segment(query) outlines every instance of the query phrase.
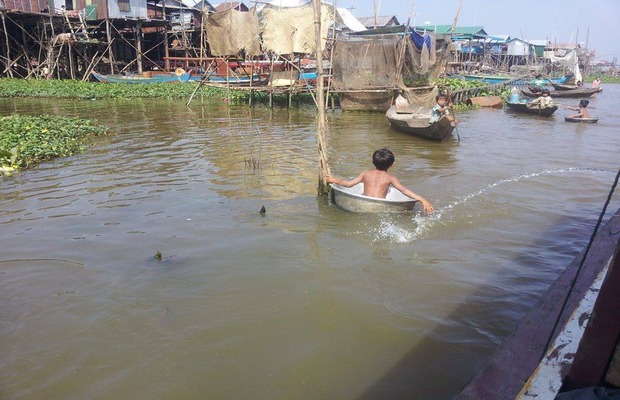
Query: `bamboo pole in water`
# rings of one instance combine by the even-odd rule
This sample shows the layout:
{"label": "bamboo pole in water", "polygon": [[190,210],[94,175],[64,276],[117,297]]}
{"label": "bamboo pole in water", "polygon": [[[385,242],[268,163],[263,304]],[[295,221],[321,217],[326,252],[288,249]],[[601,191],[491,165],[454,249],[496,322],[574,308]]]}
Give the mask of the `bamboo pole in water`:
{"label": "bamboo pole in water", "polygon": [[322,43],[321,30],[321,0],[313,0],[315,35],[315,42],[316,48],[315,53],[315,57],[317,64],[316,104],[317,108],[317,142],[319,159],[318,168],[319,179],[318,188],[318,195],[326,194],[330,191],[327,182],[327,178],[330,174],[327,152],[328,148],[326,115],[325,110],[323,71]]}

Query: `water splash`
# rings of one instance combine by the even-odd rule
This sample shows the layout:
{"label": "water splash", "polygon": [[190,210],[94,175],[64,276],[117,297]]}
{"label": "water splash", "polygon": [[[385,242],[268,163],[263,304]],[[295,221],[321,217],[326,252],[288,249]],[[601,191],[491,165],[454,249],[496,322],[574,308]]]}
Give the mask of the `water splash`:
{"label": "water splash", "polygon": [[375,241],[381,241],[388,240],[395,243],[411,243],[428,232],[437,224],[441,221],[443,216],[448,213],[453,209],[481,195],[498,186],[540,176],[563,173],[584,172],[592,172],[617,173],[614,171],[595,168],[584,168],[571,167],[559,169],[548,169],[536,172],[522,174],[496,181],[477,191],[455,201],[440,209],[436,209],[433,214],[426,216],[416,213],[411,219],[415,224],[413,231],[408,221],[408,226],[400,226],[394,221],[387,218],[382,220],[379,226],[375,231]]}

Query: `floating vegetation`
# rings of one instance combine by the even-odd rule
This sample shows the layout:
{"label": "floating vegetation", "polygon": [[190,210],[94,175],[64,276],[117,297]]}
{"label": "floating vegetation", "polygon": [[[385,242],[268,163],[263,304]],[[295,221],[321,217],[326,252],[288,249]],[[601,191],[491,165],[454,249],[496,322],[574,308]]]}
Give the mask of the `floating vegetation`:
{"label": "floating vegetation", "polygon": [[48,115],[35,117],[14,115],[0,117],[0,171],[4,174],[8,174],[19,168],[25,168],[49,159],[68,156],[80,152],[83,148],[84,144],[89,137],[106,133],[106,128],[97,124],[93,121],[86,119],[55,116]]}

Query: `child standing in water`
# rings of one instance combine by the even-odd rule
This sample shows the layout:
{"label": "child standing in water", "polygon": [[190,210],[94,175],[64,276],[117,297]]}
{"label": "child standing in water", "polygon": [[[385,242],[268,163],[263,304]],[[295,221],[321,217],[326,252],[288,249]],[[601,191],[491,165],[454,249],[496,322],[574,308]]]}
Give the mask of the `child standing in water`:
{"label": "child standing in water", "polygon": [[369,170],[363,172],[352,180],[347,181],[332,177],[327,177],[327,182],[337,184],[346,187],[351,187],[361,182],[365,183],[363,195],[371,197],[384,198],[386,197],[390,184],[407,196],[421,203],[425,212],[431,214],[434,210],[430,202],[408,189],[400,183],[396,177],[386,171],[393,165],[395,158],[393,154],[390,150],[384,148],[373,152],[373,163],[377,169]]}

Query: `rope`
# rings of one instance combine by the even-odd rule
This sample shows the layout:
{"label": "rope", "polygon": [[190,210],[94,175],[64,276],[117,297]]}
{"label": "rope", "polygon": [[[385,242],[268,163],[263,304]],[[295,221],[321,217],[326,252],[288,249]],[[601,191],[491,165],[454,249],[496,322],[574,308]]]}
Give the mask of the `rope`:
{"label": "rope", "polygon": [[570,290],[567,291],[562,307],[555,320],[552,331],[550,333],[542,354],[540,358],[541,362],[550,347],[553,335],[559,324],[560,319],[564,312],[571,294],[584,264],[589,251],[603,219],[616,187],[620,178],[620,168],[619,168],[606,201],[598,219],[586,248],[582,259],[570,285]]}

